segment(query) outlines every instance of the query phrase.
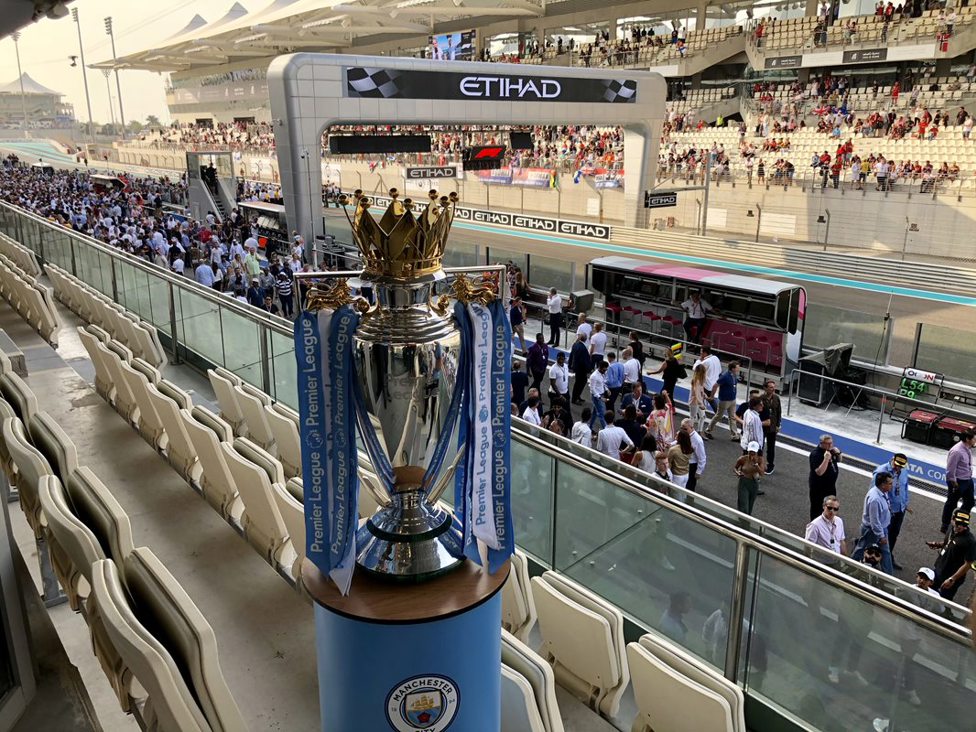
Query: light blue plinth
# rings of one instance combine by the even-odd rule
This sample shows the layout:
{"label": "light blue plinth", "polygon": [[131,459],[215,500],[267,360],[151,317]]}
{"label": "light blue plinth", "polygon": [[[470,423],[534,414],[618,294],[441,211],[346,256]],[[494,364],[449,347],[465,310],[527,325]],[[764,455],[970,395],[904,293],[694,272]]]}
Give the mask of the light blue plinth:
{"label": "light blue plinth", "polygon": [[345,615],[315,603],[315,611],[322,732],[412,732],[417,729],[426,732],[500,732],[501,650],[500,646],[501,598],[497,591],[487,599],[447,617],[417,622],[383,622]]}

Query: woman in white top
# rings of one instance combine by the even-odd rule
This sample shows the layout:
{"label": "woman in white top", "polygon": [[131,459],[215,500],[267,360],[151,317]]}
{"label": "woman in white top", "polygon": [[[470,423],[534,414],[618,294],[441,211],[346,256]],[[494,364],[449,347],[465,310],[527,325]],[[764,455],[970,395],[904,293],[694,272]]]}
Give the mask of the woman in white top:
{"label": "woman in white top", "polygon": [[648,473],[654,473],[656,464],[657,444],[656,438],[652,435],[648,434],[644,438],[640,445],[640,449],[635,455],[633,461],[634,466]]}

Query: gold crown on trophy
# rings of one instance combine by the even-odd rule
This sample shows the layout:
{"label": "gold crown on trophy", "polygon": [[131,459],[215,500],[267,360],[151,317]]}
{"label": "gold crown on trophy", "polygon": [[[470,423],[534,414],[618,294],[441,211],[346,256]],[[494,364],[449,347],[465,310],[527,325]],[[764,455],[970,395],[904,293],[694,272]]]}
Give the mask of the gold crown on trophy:
{"label": "gold crown on trophy", "polygon": [[449,232],[453,221],[457,195],[454,191],[447,196],[439,196],[435,190],[428,191],[429,202],[418,214],[414,212],[414,202],[408,198],[400,202],[398,190],[394,188],[389,191],[391,202],[377,223],[369,210],[373,200],[357,191],[354,197],[354,213],[351,218],[347,206],[349,199],[344,195],[339,198],[351,226],[353,238],[365,263],[364,273],[368,275],[401,278],[428,274],[440,270]]}

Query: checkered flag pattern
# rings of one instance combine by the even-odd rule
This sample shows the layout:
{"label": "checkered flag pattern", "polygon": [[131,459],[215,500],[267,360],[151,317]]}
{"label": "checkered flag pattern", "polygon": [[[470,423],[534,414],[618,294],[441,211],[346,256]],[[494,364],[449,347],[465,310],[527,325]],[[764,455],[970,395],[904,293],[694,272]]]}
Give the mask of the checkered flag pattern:
{"label": "checkered flag pattern", "polygon": [[608,80],[603,82],[606,88],[604,94],[604,98],[608,101],[614,103],[623,103],[634,102],[636,98],[637,85],[635,80]]}
{"label": "checkered flag pattern", "polygon": [[373,98],[392,98],[400,96],[401,92],[396,80],[401,76],[398,71],[387,69],[354,67],[347,70],[347,80],[350,96]]}

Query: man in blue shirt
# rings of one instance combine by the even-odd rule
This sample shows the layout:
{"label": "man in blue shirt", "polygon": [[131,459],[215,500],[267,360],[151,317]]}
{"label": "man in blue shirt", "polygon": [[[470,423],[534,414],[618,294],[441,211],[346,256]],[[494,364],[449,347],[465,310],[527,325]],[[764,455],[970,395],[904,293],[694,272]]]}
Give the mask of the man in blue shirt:
{"label": "man in blue shirt", "polygon": [[739,437],[737,432],[736,415],[736,406],[739,363],[733,359],[728,365],[727,370],[720,375],[717,380],[719,406],[704,433],[705,437],[709,439],[713,438],[712,432],[714,428],[721,420],[724,414],[728,419],[732,441],[738,441]]}
{"label": "man in blue shirt", "polygon": [[200,261],[195,268],[194,276],[196,281],[205,287],[212,288],[214,280],[213,270],[209,262],[204,261]]}
{"label": "man in blue shirt", "polygon": [[615,410],[615,403],[622,389],[624,380],[624,370],[623,365],[618,362],[614,352],[610,352],[606,354],[606,359],[609,366],[605,374],[606,385],[609,391],[609,396],[607,404],[608,409],[612,412]]}
{"label": "man in blue shirt", "polygon": [[893,574],[891,554],[888,542],[888,530],[891,518],[888,496],[893,486],[892,474],[882,472],[875,475],[874,484],[865,496],[859,540],[851,558],[860,562],[866,548],[873,545],[878,545],[882,551],[881,570],[890,575]]}
{"label": "man in blue shirt", "polygon": [[893,487],[888,497],[891,514],[891,520],[888,529],[888,548],[892,555],[892,565],[895,570],[903,569],[894,558],[895,545],[899,535],[906,512],[911,512],[908,506],[909,502],[909,473],[908,468],[909,462],[907,456],[902,453],[897,453],[887,462],[875,468],[873,473],[875,477],[881,473],[887,473],[891,475],[893,480]]}

